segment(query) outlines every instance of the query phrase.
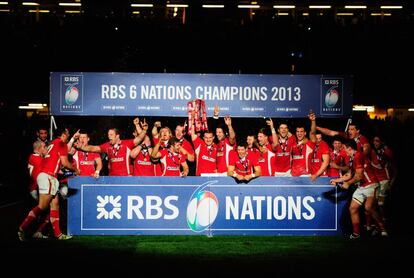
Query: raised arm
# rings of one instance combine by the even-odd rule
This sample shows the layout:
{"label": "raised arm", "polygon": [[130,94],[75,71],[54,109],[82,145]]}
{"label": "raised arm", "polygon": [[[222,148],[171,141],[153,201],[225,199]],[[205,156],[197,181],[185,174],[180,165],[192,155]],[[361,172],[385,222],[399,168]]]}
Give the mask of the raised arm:
{"label": "raised arm", "polygon": [[142,145],[139,145],[137,146],[131,151],[130,156],[132,159],[135,159],[138,155],[142,149]]}
{"label": "raised arm", "polygon": [[136,146],[140,144],[144,139],[146,135],[146,133],[148,129],[148,125],[146,122],[145,117],[143,122],[140,122],[138,118],[137,118],[135,119],[134,120],[134,124],[136,128],[136,129],[138,133],[138,128],[140,125],[141,124],[142,129],[138,136],[134,138],[134,145]]}
{"label": "raised arm", "polygon": [[334,136],[339,134],[339,132],[337,131],[330,130],[330,129],[317,126],[316,125],[316,130],[320,131],[322,134],[330,136]]}
{"label": "raised arm", "polygon": [[229,141],[230,145],[234,145],[236,141],[236,135],[234,130],[232,126],[232,121],[230,116],[225,116],[227,117],[224,117],[225,124],[227,125],[229,132]]}
{"label": "raised arm", "polygon": [[273,150],[277,151],[277,145],[279,141],[279,134],[278,136],[275,127],[271,118],[269,118],[266,122],[269,127],[270,127],[270,131],[272,132],[272,146]]}
{"label": "raised arm", "polygon": [[[310,139],[314,144],[316,141],[316,129],[317,131],[316,122],[316,115],[312,112],[311,111],[308,115],[308,117],[311,123],[310,133],[309,134]],[[329,160],[328,161],[329,163]]]}
{"label": "raised arm", "polygon": [[160,139],[154,147],[151,153],[151,158],[155,160],[159,159],[161,156],[161,152],[160,154],[159,149],[161,144],[161,140]]}
{"label": "raised arm", "polygon": [[133,120],[136,130],[136,131],[138,135],[141,134],[142,130],[143,131],[139,123],[140,123],[140,121],[138,117],[134,119],[134,122]]}
{"label": "raised arm", "polygon": [[73,155],[75,153],[76,149],[75,150],[76,145],[74,144],[77,139],[79,138],[80,134],[80,129],[77,130],[77,131],[69,141],[67,144],[69,154]]}
{"label": "raised arm", "polygon": [[98,153],[102,152],[100,147],[98,146],[92,145],[88,145],[86,146],[80,146],[79,149],[80,150],[87,152],[100,152]]}
{"label": "raised arm", "polygon": [[158,128],[161,127],[161,123],[160,121],[156,121],[154,124],[153,128],[152,129],[152,137],[155,138],[159,138]]}
{"label": "raised arm", "polygon": [[191,140],[194,141],[196,140],[198,136],[197,135],[195,131],[195,127],[194,118],[195,113],[194,111],[190,112],[192,113],[192,122],[188,124],[191,125]]}
{"label": "raised arm", "polygon": [[272,135],[272,146],[273,150],[276,150],[277,148],[278,141],[279,139],[276,130],[275,131],[273,120],[270,118],[269,117],[266,121],[266,124],[270,127]]}
{"label": "raised arm", "polygon": [[[209,129],[211,131],[215,134],[216,128],[218,127],[219,123],[219,113],[220,109],[218,105],[215,105],[213,115],[213,117],[209,117],[207,120]],[[192,117],[194,120],[194,115]]]}

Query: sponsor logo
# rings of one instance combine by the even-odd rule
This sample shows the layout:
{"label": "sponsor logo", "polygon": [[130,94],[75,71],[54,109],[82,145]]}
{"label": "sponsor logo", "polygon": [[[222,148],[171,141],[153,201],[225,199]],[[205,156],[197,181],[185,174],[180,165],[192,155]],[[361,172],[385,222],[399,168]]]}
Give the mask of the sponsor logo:
{"label": "sponsor logo", "polygon": [[187,222],[188,226],[192,231],[197,232],[201,232],[205,230],[211,226],[214,222],[216,218],[218,213],[219,205],[218,200],[215,194],[205,189],[205,188],[212,183],[210,181],[208,184],[204,184],[192,194],[192,195],[187,206]]}
{"label": "sponsor logo", "polygon": [[60,108],[61,112],[82,112],[83,108],[83,75],[61,75],[61,95]]}
{"label": "sponsor logo", "polygon": [[321,78],[321,115],[343,115],[343,79],[339,78],[338,79],[332,78]]}
{"label": "sponsor logo", "polygon": [[120,199],[121,201],[121,196],[117,196],[115,197],[111,195],[109,197],[108,195],[101,197],[103,196],[98,195],[97,198],[98,201],[97,206],[97,210],[98,214],[96,218],[99,219],[103,218],[106,219],[113,219],[114,217],[118,219],[122,219],[120,214],[121,210],[121,206]]}
{"label": "sponsor logo", "polygon": [[334,107],[337,103],[339,99],[339,94],[337,90],[336,91],[337,86],[334,86],[330,88],[326,94],[325,99],[325,105],[330,108]]}
{"label": "sponsor logo", "polygon": [[66,91],[65,94],[65,101],[67,105],[74,105],[78,99],[79,95],[79,91],[77,87],[73,86],[69,86]]}

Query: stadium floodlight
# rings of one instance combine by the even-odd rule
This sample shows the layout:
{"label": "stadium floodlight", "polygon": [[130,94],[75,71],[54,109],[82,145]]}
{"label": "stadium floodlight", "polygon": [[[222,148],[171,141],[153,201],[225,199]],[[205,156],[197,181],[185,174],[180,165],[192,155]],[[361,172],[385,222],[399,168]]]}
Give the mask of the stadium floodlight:
{"label": "stadium floodlight", "polygon": [[50,13],[50,10],[29,10],[29,13]]}
{"label": "stadium floodlight", "polygon": [[68,6],[75,7],[79,7],[83,4],[79,3],[67,3],[61,2],[63,3],[59,3],[59,6]]}
{"label": "stadium floodlight", "polygon": [[186,8],[189,6],[186,4],[167,4],[166,6],[170,8]]}
{"label": "stadium floodlight", "polygon": [[389,13],[371,13],[371,16],[390,16],[393,14]]}
{"label": "stadium floodlight", "polygon": [[260,5],[238,5],[238,8],[244,9],[242,8],[256,9],[260,8]]}
{"label": "stadium floodlight", "polygon": [[28,106],[33,107],[42,107],[45,105],[41,103],[29,103]]}
{"label": "stadium floodlight", "polygon": [[309,8],[312,9],[331,9],[331,5],[310,5]]}
{"label": "stadium floodlight", "polygon": [[31,110],[29,109],[34,110],[39,110],[44,108],[47,107],[47,104],[37,103],[29,103],[29,104],[25,106],[24,105],[22,106],[17,107],[22,110]]}
{"label": "stadium floodlight", "polygon": [[39,6],[40,4],[39,3],[31,2],[22,2],[22,5],[25,6]]}
{"label": "stadium floodlight", "polygon": [[8,5],[8,2],[0,2],[0,5]]}
{"label": "stadium floodlight", "polygon": [[403,6],[380,6],[381,9],[403,9]]}
{"label": "stadium floodlight", "polygon": [[347,5],[346,4],[345,9],[365,9],[368,7],[365,5]]}
{"label": "stadium floodlight", "polygon": [[131,7],[138,8],[152,8],[153,6],[153,4],[142,4],[135,3],[131,4]]}
{"label": "stadium floodlight", "polygon": [[295,9],[295,5],[274,5],[273,8],[278,9]]}
{"label": "stadium floodlight", "polygon": [[226,6],[224,5],[214,5],[210,4],[212,5],[202,5],[202,8],[223,8]]}

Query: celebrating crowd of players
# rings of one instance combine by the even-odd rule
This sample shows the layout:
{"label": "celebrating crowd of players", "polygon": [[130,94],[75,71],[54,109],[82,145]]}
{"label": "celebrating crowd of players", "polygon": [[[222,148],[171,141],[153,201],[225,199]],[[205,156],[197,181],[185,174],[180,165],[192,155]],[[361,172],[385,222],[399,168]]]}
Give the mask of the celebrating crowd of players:
{"label": "celebrating crowd of players", "polygon": [[[304,126],[297,126],[294,134],[290,133],[287,124],[281,123],[276,129],[271,118],[266,119],[266,126],[260,128],[257,133],[236,140],[236,134],[229,116],[224,117],[224,126],[219,119],[219,108],[215,107],[213,119],[209,119],[209,130],[201,130],[193,116],[188,124],[189,141],[185,137],[186,125],[176,125],[174,136],[169,127],[162,127],[159,121],[155,122],[149,136],[148,131],[148,122],[135,118],[133,122],[135,127],[133,139],[122,139],[118,128],[109,128],[107,135],[109,141],[100,145],[89,145],[89,135],[78,130],[68,142],[70,135],[68,129],[59,130],[57,139],[47,143],[47,131],[39,130],[38,139],[33,145],[33,153],[28,160],[31,179],[30,194],[39,202],[29,213],[20,226],[18,231],[19,239],[23,241],[28,237],[29,226],[36,224],[37,228],[31,236],[35,238],[47,238],[43,233],[44,227],[50,222],[53,228],[54,237],[65,240],[72,237],[61,233],[59,225],[59,184],[58,175],[69,170],[77,175],[99,177],[104,165],[100,154],[104,154],[110,176],[187,176],[190,172],[189,163],[195,166],[195,176],[231,176],[239,182],[247,182],[260,176],[271,176],[282,177],[297,176],[308,177],[312,183],[319,177],[331,177],[331,184],[342,189],[354,190],[349,208],[353,230],[350,239],[359,238],[361,233],[360,206],[364,206],[365,215],[364,220],[366,229],[378,232],[383,236],[387,236],[386,225],[387,216],[386,207],[387,194],[396,176],[396,171],[391,150],[376,135],[371,145],[366,137],[359,133],[359,127],[354,123],[349,123],[346,134],[317,126],[315,114],[309,113],[310,130],[309,136]],[[324,141],[322,135],[332,136],[332,148]]]}

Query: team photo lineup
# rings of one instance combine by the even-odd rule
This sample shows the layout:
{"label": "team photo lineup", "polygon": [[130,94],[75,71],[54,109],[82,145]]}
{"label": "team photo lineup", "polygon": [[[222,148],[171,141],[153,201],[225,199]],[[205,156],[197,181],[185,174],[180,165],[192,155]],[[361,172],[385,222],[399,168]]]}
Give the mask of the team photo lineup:
{"label": "team photo lineup", "polygon": [[[350,229],[349,239],[358,239],[363,235],[388,237],[388,227],[389,217],[388,206],[389,192],[396,179],[397,171],[392,152],[379,134],[374,135],[370,140],[360,133],[360,127],[356,122],[348,121],[345,132],[337,131],[318,125],[315,114],[310,110],[308,118],[288,125],[284,119],[277,119],[278,125],[271,118],[257,119],[254,125],[242,128],[234,129],[234,122],[241,119],[220,115],[220,107],[216,104],[212,117],[207,118],[203,100],[195,100],[188,110],[188,118],[174,126],[168,126],[156,119],[151,124],[144,117],[134,118],[130,136],[121,136],[121,131],[114,127],[107,130],[107,142],[100,142],[96,145],[90,143],[90,130],[74,128],[61,128],[54,131],[56,139],[48,141],[48,129],[42,128],[37,129],[38,138],[33,144],[33,151],[29,159],[30,180],[29,193],[37,204],[30,211],[18,229],[19,240],[55,238],[62,240],[71,239],[71,235],[61,232],[59,202],[65,201],[68,194],[67,180],[75,176],[90,176],[98,179],[102,176],[167,176],[171,177],[202,176],[228,176],[234,178],[237,183],[247,183],[262,176],[285,177],[307,177],[312,184],[319,177],[329,177],[331,185],[349,196],[348,212]],[[51,223],[53,233],[47,233],[46,227]]]}

